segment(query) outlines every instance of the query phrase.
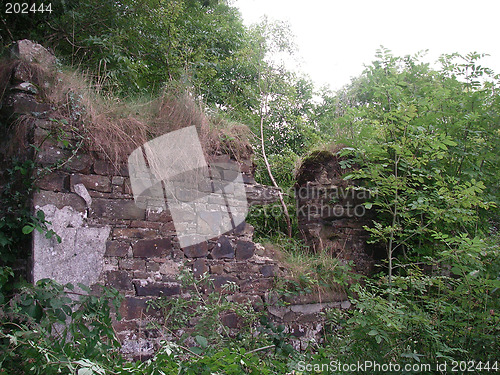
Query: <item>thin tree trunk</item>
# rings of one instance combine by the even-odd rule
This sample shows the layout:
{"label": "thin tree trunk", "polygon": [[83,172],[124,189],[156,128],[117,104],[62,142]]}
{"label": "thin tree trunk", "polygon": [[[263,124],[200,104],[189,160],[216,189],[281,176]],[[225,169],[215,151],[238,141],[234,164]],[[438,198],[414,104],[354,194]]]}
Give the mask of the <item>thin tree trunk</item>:
{"label": "thin tree trunk", "polygon": [[283,196],[283,194],[276,181],[275,180],[271,170],[270,164],[269,164],[265,150],[264,139],[263,127],[264,123],[264,116],[261,110],[260,128],[261,142],[262,154],[266,167],[267,171],[272,182],[275,187],[279,189],[278,193],[285,217],[287,225],[288,235],[291,239],[292,235],[292,231],[291,222],[288,210],[285,202]]}
{"label": "thin tree trunk", "polygon": [[[292,229],[291,222],[288,210],[285,202],[283,197],[283,193],[277,183],[272,173],[271,169],[266,153],[265,149],[264,134],[264,126],[265,110],[267,107],[267,95],[266,93],[264,102],[260,104],[260,133],[262,154],[266,167],[269,176],[274,186],[274,187],[278,189],[278,194],[279,198],[283,211],[286,220],[287,226],[288,237],[292,238]],[[259,93],[262,97],[263,91],[262,93],[261,82],[262,80],[261,63],[259,59],[258,70],[258,83]],[[260,46],[260,54],[262,54],[262,43]]]}

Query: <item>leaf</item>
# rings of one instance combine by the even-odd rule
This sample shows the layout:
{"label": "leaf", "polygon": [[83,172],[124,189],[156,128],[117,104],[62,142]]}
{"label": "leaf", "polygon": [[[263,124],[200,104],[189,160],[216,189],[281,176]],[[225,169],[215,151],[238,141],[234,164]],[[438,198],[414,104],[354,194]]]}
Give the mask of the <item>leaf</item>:
{"label": "leaf", "polygon": [[374,329],[372,330],[368,333],[368,335],[373,336],[377,335],[378,333],[378,331]]}
{"label": "leaf", "polygon": [[61,308],[62,305],[63,307],[63,303],[59,298],[55,297],[57,298],[51,298],[49,304],[50,302],[50,306],[55,309]]}
{"label": "leaf", "polygon": [[203,354],[203,350],[201,348],[197,347],[191,347],[190,350],[192,352],[199,355]]}
{"label": "leaf", "polygon": [[208,344],[208,342],[206,338],[202,336],[198,335],[195,338],[195,339],[199,345],[203,348],[207,348]]}
{"label": "leaf", "polygon": [[71,306],[70,308],[68,305],[63,305],[62,307],[61,305],[61,309],[67,314],[65,315],[71,316],[72,312]]}
{"label": "leaf", "polygon": [[37,218],[41,221],[44,221],[45,219],[45,214],[43,210],[38,210],[36,213]]}
{"label": "leaf", "polygon": [[55,316],[62,322],[65,322],[66,320],[66,315],[62,309],[58,308],[59,309],[55,309],[54,312]]}
{"label": "leaf", "polygon": [[25,225],[22,229],[23,234],[30,234],[35,228],[34,226],[30,225]]}
{"label": "leaf", "polygon": [[81,283],[77,283],[77,286],[81,288],[84,291],[88,293],[91,293],[91,289],[87,286]]}

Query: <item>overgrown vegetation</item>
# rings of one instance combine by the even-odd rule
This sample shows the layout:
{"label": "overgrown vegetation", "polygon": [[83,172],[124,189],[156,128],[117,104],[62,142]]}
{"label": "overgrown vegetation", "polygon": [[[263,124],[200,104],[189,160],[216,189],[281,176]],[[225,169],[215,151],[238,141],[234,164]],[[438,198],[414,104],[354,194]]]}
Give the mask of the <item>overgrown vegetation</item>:
{"label": "overgrown vegetation", "polygon": [[[265,147],[268,162],[291,216],[292,238],[286,236],[288,229],[281,209],[252,207],[249,220],[256,228],[256,237],[289,263],[293,278],[277,283],[277,292],[286,297],[306,293],[348,293],[354,306],[346,311],[333,310],[325,314],[325,342],[311,344],[305,353],[292,350],[282,327],[273,326],[247,305],[228,304],[223,293],[198,293],[198,288],[211,288],[207,279],[184,278],[185,286],[195,291],[190,302],[173,299],[157,301],[173,331],[192,319],[199,322],[192,331],[165,342],[155,357],[142,363],[125,363],[110,324],[111,308],[106,298],[115,299],[117,292],[104,290],[99,297],[82,293],[77,300],[74,288],[44,280],[35,286],[14,284],[11,267],[0,267],[0,373],[17,374],[170,374],[284,374],[299,370],[300,361],[318,365],[318,373],[330,373],[323,365],[333,360],[344,363],[372,360],[378,363],[429,364],[433,366],[427,373],[445,373],[434,366],[444,361],[475,361],[475,371],[498,371],[500,282],[499,239],[500,77],[481,65],[481,53],[444,55],[433,69],[420,55],[399,57],[382,48],[362,75],[338,92],[316,91],[308,79],[291,73],[270,57],[274,54],[294,51],[289,31],[283,24],[266,22],[245,28],[235,8],[222,1],[174,0],[77,1],[53,2],[54,13],[49,16],[2,15],[6,28],[0,31],[3,47],[26,36],[53,48],[64,63],[88,72],[86,81],[65,71],[49,72],[24,62],[7,62],[0,66],[0,97],[4,94],[7,78],[16,64],[24,64],[46,100],[57,105],[53,119],[65,133],[50,133],[57,143],[76,136],[87,147],[118,163],[148,139],[183,126],[196,125],[207,155],[229,152],[237,159],[255,152],[257,182],[272,184],[260,151]],[[357,283],[348,268],[325,254],[310,254],[303,246],[294,213],[294,169],[332,145],[346,145],[336,155],[349,157],[358,167],[344,178],[362,179],[372,198],[364,204],[378,213],[372,225],[367,227],[373,241],[385,246],[387,257],[378,274]],[[14,259],[31,230],[47,231],[45,218],[26,209],[25,198],[32,191],[35,166],[27,157],[14,161],[4,173],[7,183],[2,187],[3,214],[0,220],[0,242],[4,264]],[[242,322],[238,333],[231,332],[221,324],[220,315],[229,312],[237,314]],[[20,130],[29,128],[29,118],[19,119]]]}

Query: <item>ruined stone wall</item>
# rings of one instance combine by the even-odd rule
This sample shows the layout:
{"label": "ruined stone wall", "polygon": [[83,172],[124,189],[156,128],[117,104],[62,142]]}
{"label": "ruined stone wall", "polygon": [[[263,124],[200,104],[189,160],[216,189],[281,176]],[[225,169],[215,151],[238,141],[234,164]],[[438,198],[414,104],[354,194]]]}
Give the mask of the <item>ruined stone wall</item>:
{"label": "ruined stone wall", "polygon": [[315,252],[326,251],[344,262],[352,262],[355,272],[367,275],[373,271],[376,249],[366,245],[369,235],[362,227],[370,224],[372,213],[367,210],[363,204],[368,197],[366,192],[362,190],[356,190],[354,184],[343,179],[342,175],[349,170],[342,168],[342,159],[328,151],[321,151],[312,154],[304,160],[298,171],[295,192],[297,203],[298,225],[305,239]]}
{"label": "ruined stone wall", "polygon": [[[37,181],[38,189],[30,199],[33,212],[43,210],[50,227],[59,237],[46,238],[45,233],[33,232],[30,272],[32,281],[50,277],[61,283],[81,283],[92,286],[105,285],[118,289],[125,297],[120,309],[122,319],[114,324],[125,353],[135,358],[144,358],[152,354],[159,341],[166,338],[164,332],[149,329],[148,322],[155,319],[161,322],[160,313],[148,307],[147,302],[160,296],[175,298],[190,298],[190,290],[184,290],[179,281],[179,275],[183,269],[191,270],[196,277],[208,272],[217,292],[228,282],[234,282],[235,288],[225,292],[227,301],[250,302],[257,311],[266,308],[274,322],[285,324],[288,331],[297,337],[296,347],[304,347],[309,339],[318,339],[322,329],[322,311],[326,308],[351,306],[345,295],[332,296],[326,301],[316,297],[289,299],[284,307],[272,291],[274,279],[287,277],[286,268],[267,255],[265,249],[252,241],[253,227],[244,222],[228,233],[192,246],[181,248],[177,237],[174,223],[168,209],[141,208],[134,201],[127,164],[113,165],[101,152],[84,150],[81,146],[79,136],[70,131],[61,133],[61,121],[54,121],[55,107],[39,93],[40,82],[33,82],[33,77],[21,63],[8,76],[3,96],[1,112],[3,139],[0,145],[0,157],[5,167],[11,162],[14,143],[15,153],[34,159],[43,177]],[[277,201],[276,189],[256,184],[253,178],[253,162],[248,158],[238,160],[249,204],[267,204]],[[16,56],[30,63],[53,64],[53,56],[40,46],[27,41],[17,43]],[[229,328],[238,328],[238,318],[231,312],[221,318]],[[185,225],[206,225],[211,223],[194,222],[193,213],[185,212]],[[230,155],[219,154],[211,156],[211,162],[230,162]]]}

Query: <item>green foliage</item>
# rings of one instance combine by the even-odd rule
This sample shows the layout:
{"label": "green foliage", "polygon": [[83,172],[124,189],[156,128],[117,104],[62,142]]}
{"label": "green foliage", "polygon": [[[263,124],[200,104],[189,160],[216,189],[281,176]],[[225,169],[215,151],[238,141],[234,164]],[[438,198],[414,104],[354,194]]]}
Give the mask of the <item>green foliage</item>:
{"label": "green foliage", "polygon": [[[219,292],[215,291],[211,277],[207,273],[198,279],[194,277],[192,273],[184,269],[179,279],[183,286],[193,290],[191,298],[187,299],[181,297],[175,298],[160,298],[150,302],[152,306],[161,309],[164,313],[164,324],[170,331],[183,330],[194,320],[196,321],[193,331],[197,333],[197,337],[202,337],[213,345],[221,345],[230,335],[227,327],[222,323],[221,316],[226,313],[234,313],[245,323],[240,326],[240,334],[244,335],[246,329],[250,329],[258,318],[258,316],[250,305],[231,302],[226,299],[226,292],[234,291],[237,285],[233,283],[225,283]],[[179,342],[183,344],[190,335],[187,331],[183,336],[179,337]]]}
{"label": "green foliage", "polygon": [[[167,329],[170,335],[174,335],[176,344],[190,346],[189,351],[195,355],[194,360],[202,355],[206,356],[205,360],[195,362],[205,363],[214,361],[222,353],[226,353],[219,358],[239,356],[243,361],[236,368],[240,370],[257,360],[256,367],[251,371],[256,371],[259,363],[272,366],[276,365],[274,361],[278,363],[280,355],[288,355],[294,352],[284,331],[284,326],[276,327],[267,319],[267,315],[260,308],[257,312],[249,301],[242,303],[230,301],[226,298],[228,292],[234,292],[237,287],[234,283],[225,283],[218,292],[215,288],[211,276],[207,273],[196,279],[190,271],[184,270],[181,274],[180,279],[184,288],[191,290],[191,298],[161,298],[151,301],[151,306],[158,308],[162,311],[164,317],[158,329]],[[237,331],[228,328],[221,317],[228,313],[236,315],[238,322]],[[245,353],[259,352],[266,349],[268,360],[254,358],[246,364]],[[211,371],[223,369],[212,365]],[[226,373],[232,373],[229,367]],[[195,346],[189,345],[194,340]]]}
{"label": "green foliage", "polygon": [[[117,349],[119,345],[111,325],[111,308],[118,309],[121,297],[115,289],[101,289],[99,296],[78,292],[72,284],[60,285],[48,279],[38,280],[36,285],[25,285],[7,301],[4,301],[0,307],[0,368],[7,370],[9,374],[31,374],[82,373],[85,368],[93,369],[90,374],[104,373],[104,367],[121,363]],[[86,286],[79,284],[80,289],[91,292]]]}
{"label": "green foliage", "polygon": [[[381,363],[428,363],[434,365],[438,362],[456,360],[495,361],[498,354],[499,317],[496,313],[499,306],[498,290],[499,252],[498,241],[489,244],[476,238],[471,240],[462,236],[445,239],[448,248],[430,260],[426,268],[434,267],[436,273],[430,274],[417,265],[410,265],[406,276],[396,276],[391,285],[386,278],[372,281],[363,286],[357,285],[355,289],[357,296],[355,309],[346,312],[330,311],[327,318],[331,328],[331,341],[325,349],[330,356],[338,355],[341,360],[350,362],[372,360]],[[452,271],[447,275],[446,268]]]}
{"label": "green foliage", "polygon": [[[478,54],[464,56],[465,64],[452,63],[454,56],[442,58],[446,68],[440,71],[434,71],[414,57],[397,58],[388,51],[382,50],[373,64],[367,68],[359,83],[363,90],[353,92],[355,105],[346,110],[341,120],[354,126],[358,135],[356,151],[345,149],[344,154],[351,154],[360,168],[345,178],[362,179],[372,198],[366,205],[375,209],[378,214],[372,226],[367,228],[373,241],[386,245],[389,262],[389,274],[392,274],[394,255],[401,254],[410,259],[415,256],[430,255],[444,248],[445,244],[439,241],[439,234],[453,235],[463,232],[475,235],[488,228],[489,212],[496,207],[499,198],[495,180],[498,168],[488,168],[490,158],[498,158],[490,153],[499,147],[498,137],[493,136],[498,130],[498,118],[500,110],[495,100],[494,88],[498,86],[491,74],[481,83],[472,79],[490,71],[477,66]],[[475,133],[479,144],[471,145],[471,128]],[[369,140],[360,130],[368,128]],[[468,69],[478,73],[467,74]]]}

